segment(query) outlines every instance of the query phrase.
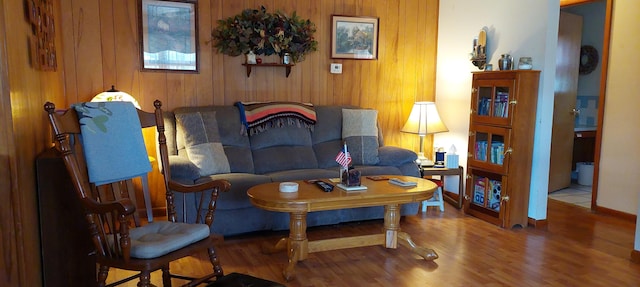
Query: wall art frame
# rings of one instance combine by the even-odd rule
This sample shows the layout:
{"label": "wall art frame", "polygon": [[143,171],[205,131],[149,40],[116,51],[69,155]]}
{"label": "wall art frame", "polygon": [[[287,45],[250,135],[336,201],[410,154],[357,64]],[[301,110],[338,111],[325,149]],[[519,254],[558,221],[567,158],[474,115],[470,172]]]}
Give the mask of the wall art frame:
{"label": "wall art frame", "polygon": [[195,73],[199,72],[199,57],[197,0],[138,0],[141,70],[146,71],[161,71]]}
{"label": "wall art frame", "polygon": [[29,37],[29,46],[31,66],[36,69],[43,71],[57,71],[57,55],[55,43],[55,26],[53,0],[26,0],[27,18],[32,30],[33,35]]}
{"label": "wall art frame", "polygon": [[363,16],[354,16],[332,15],[332,21],[331,44],[331,58],[341,59],[373,60],[377,59],[378,49],[379,19],[375,17]]}

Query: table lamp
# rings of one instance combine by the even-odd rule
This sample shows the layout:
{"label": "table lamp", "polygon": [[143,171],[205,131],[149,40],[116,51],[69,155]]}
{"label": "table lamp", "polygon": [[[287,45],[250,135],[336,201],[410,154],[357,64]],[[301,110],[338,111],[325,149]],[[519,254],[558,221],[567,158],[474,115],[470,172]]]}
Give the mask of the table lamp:
{"label": "table lamp", "polygon": [[141,108],[136,99],[132,96],[125,92],[120,91],[116,90],[114,86],[112,85],[110,90],[100,93],[92,98],[91,102],[97,102],[120,101],[125,101],[132,102],[137,109],[141,109]]}
{"label": "table lamp", "polygon": [[401,132],[416,134],[420,136],[420,150],[418,156],[417,163],[422,166],[432,166],[434,162],[425,157],[423,150],[424,146],[424,139],[426,135],[449,131],[440,118],[434,102],[415,102],[411,112],[407,121],[401,130]]}

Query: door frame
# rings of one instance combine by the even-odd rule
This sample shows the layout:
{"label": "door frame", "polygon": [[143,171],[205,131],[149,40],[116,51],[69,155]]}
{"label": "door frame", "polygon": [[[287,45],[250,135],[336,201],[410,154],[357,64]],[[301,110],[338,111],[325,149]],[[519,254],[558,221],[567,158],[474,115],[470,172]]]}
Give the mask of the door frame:
{"label": "door frame", "polygon": [[604,116],[606,92],[606,88],[610,42],[613,5],[613,0],[560,0],[560,7],[562,8],[582,4],[604,1],[606,1],[606,5],[604,26],[604,30],[601,57],[601,66],[600,85],[598,105],[598,114],[596,132],[594,158],[594,171],[592,187],[591,210],[598,210],[597,202],[599,175],[599,168],[601,149],[603,120]]}

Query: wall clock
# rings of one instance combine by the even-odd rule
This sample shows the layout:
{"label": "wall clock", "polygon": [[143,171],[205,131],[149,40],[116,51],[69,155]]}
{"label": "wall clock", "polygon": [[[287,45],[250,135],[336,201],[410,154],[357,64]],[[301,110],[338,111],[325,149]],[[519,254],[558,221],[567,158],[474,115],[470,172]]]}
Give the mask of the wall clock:
{"label": "wall clock", "polygon": [[598,51],[594,47],[589,45],[581,46],[580,57],[579,74],[584,75],[589,74],[594,71],[597,65],[599,60]]}

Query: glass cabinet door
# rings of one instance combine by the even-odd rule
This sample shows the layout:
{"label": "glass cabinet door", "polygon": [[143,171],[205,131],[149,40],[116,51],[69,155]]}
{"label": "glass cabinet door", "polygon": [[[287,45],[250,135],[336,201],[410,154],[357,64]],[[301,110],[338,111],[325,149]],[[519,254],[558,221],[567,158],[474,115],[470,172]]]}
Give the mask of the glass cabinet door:
{"label": "glass cabinet door", "polygon": [[507,126],[511,125],[512,106],[517,102],[513,99],[514,87],[514,82],[511,80],[475,80],[474,85],[472,103],[472,121],[480,123],[486,123]]}
{"label": "glass cabinet door", "polygon": [[508,208],[508,196],[506,193],[506,176],[475,169],[470,167],[468,171],[467,194],[467,199],[468,205],[466,211],[498,225],[503,225],[503,209]]}
{"label": "glass cabinet door", "polygon": [[470,128],[469,137],[469,164],[482,168],[486,170],[502,174],[506,174],[508,166],[509,156],[511,151],[510,147],[511,129],[489,126],[471,124]]}

